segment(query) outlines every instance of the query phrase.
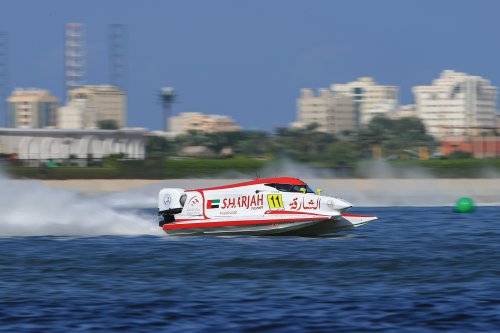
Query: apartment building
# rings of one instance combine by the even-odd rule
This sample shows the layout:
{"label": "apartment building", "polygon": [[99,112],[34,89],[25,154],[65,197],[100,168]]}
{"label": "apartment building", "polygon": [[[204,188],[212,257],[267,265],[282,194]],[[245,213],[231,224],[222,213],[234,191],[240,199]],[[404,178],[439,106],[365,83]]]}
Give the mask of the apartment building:
{"label": "apartment building", "polygon": [[414,87],[413,92],[415,97],[416,111],[418,116],[424,123],[429,134],[439,138],[449,135],[474,134],[481,131],[496,127],[497,112],[496,108],[497,88],[484,78],[450,70],[444,70],[439,78],[434,80],[431,85]]}
{"label": "apartment building", "polygon": [[8,126],[12,128],[46,128],[55,127],[57,122],[57,117],[56,112],[60,101],[46,90],[34,88],[16,88],[11,95],[7,98],[8,108],[8,114],[9,118],[8,122]]}
{"label": "apartment building", "polygon": [[[85,119],[90,117],[95,124],[89,125],[84,125],[85,122],[82,123],[83,128],[97,128],[96,123],[103,120],[114,120],[120,129],[126,127],[126,97],[125,93],[115,86],[109,85],[87,85],[70,90],[68,96],[68,104],[76,107],[83,106],[85,107],[80,107],[80,112],[86,112],[90,110],[95,113],[95,116],[81,115],[80,118]],[[76,100],[79,102],[75,104]]]}
{"label": "apartment building", "polygon": [[362,77],[354,81],[343,84],[332,84],[330,90],[337,94],[350,96],[354,103],[355,108],[356,120],[358,127],[368,124],[374,117],[379,116],[392,117],[398,110],[398,99],[399,87],[395,86],[387,86],[378,84],[372,77]]}
{"label": "apartment building", "polygon": [[312,89],[303,88],[300,97],[297,101],[297,115],[298,121],[291,124],[292,128],[302,128],[315,123],[317,126],[316,130],[327,133],[340,134],[344,131],[352,131],[357,129],[355,106],[353,100],[348,96],[335,93],[328,89],[324,88],[320,88],[317,95]]}

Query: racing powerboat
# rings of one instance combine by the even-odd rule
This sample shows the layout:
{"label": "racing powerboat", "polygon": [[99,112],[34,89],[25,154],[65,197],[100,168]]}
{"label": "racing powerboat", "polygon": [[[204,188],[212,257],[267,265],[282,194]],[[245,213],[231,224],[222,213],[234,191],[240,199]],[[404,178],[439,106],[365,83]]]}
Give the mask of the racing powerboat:
{"label": "racing powerboat", "polygon": [[261,179],[229,185],[207,188],[188,190],[177,188],[164,188],[159,193],[159,224],[168,235],[182,236],[191,235],[276,235],[316,236],[329,234],[360,226],[376,219],[378,217],[345,213],[353,205],[345,200],[333,197],[321,195],[320,189],[317,194],[305,183],[299,179],[287,177]]}

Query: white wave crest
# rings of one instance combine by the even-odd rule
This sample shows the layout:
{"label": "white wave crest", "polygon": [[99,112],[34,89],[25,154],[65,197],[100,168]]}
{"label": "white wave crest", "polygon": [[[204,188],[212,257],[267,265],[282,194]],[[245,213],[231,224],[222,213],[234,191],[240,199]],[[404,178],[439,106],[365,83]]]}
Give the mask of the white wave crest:
{"label": "white wave crest", "polygon": [[0,177],[0,236],[43,236],[47,235],[60,236],[90,236],[113,235],[163,235],[162,231],[151,216],[143,216],[137,213],[112,208],[100,197],[86,197],[78,193],[65,190],[49,188],[36,181],[18,181]]}

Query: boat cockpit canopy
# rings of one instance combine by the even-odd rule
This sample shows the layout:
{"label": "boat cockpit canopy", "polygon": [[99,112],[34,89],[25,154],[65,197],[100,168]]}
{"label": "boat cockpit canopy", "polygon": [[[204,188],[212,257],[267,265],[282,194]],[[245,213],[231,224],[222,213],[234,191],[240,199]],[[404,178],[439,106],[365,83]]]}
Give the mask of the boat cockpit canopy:
{"label": "boat cockpit canopy", "polygon": [[282,192],[287,192],[306,193],[315,193],[307,184],[301,185],[288,184],[280,183],[267,183],[266,186],[269,186],[274,188]]}

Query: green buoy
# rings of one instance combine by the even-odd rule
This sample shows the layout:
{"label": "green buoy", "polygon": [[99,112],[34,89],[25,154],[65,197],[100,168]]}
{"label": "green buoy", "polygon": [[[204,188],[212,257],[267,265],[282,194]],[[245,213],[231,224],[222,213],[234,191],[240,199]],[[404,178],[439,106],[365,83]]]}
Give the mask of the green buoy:
{"label": "green buoy", "polygon": [[469,213],[474,211],[475,209],[474,201],[471,198],[463,197],[459,199],[458,199],[456,203],[455,210],[456,212],[461,213]]}

